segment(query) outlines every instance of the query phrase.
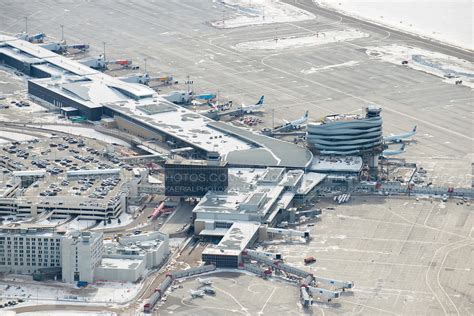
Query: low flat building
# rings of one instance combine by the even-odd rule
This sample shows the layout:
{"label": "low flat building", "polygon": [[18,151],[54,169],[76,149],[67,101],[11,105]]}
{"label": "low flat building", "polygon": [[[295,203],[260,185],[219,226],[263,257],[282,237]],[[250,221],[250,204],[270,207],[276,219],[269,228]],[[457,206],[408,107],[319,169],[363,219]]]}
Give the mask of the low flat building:
{"label": "low flat building", "polygon": [[229,169],[229,185],[225,191],[216,192],[210,190],[193,209],[194,225],[194,231],[197,236],[222,236],[234,222],[257,222],[272,225],[276,224],[281,217],[283,210],[291,206],[295,197],[301,199],[308,194],[326,178],[326,174],[311,172],[306,173],[302,170],[288,170],[281,168],[270,167],[265,169],[233,168]]}
{"label": "low flat building", "polygon": [[260,223],[252,222],[235,222],[226,232],[220,242],[216,245],[210,245],[202,252],[202,260],[207,264],[213,264],[217,267],[226,268],[237,268],[242,262],[242,252],[245,248],[250,247],[258,240],[259,234]]}
{"label": "low flat building", "polygon": [[99,266],[95,270],[95,275],[97,280],[102,280],[124,282],[135,282],[144,275],[146,261],[142,259],[111,258],[103,258]]}
{"label": "low flat building", "polygon": [[161,265],[169,254],[169,243],[168,236],[159,232],[152,232],[129,236],[119,238],[119,242],[105,243],[105,251],[101,262],[95,271],[95,280],[102,280],[128,282],[135,282],[142,277],[144,277],[146,271],[156,268]]}

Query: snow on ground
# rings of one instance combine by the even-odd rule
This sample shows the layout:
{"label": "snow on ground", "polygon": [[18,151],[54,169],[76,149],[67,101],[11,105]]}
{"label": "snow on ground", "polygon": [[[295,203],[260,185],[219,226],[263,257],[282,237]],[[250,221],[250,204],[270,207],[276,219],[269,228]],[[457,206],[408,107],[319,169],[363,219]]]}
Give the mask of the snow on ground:
{"label": "snow on ground", "polygon": [[54,310],[50,311],[41,311],[31,312],[21,313],[17,313],[17,315],[26,316],[83,316],[85,315],[90,316],[116,316],[116,313],[110,312],[98,312],[82,311],[62,310],[64,311],[57,310]]}
{"label": "snow on ground", "polygon": [[473,4],[472,0],[448,0],[444,1],[420,0],[316,0],[316,2],[326,7],[332,8],[366,20],[369,20],[412,33],[418,34],[458,46],[470,49],[474,49],[472,24],[473,12]]}
{"label": "snow on ground", "polygon": [[462,84],[474,88],[474,65],[468,61],[451,56],[418,48],[393,44],[389,46],[375,47],[367,47],[366,53],[369,55],[391,63],[401,65],[402,61],[408,61],[407,67],[417,70],[426,72],[444,79],[443,81],[454,84],[457,80],[462,80]]}
{"label": "snow on ground", "polygon": [[254,49],[265,50],[275,50],[293,48],[314,46],[337,42],[348,41],[359,38],[368,37],[368,34],[354,29],[348,29],[344,30],[337,30],[320,32],[310,36],[294,37],[287,37],[272,39],[239,43],[234,47],[240,50],[250,50]]}
{"label": "snow on ground", "polygon": [[276,0],[214,0],[214,1],[237,11],[236,15],[231,17],[224,16],[223,19],[212,22],[211,25],[217,28],[233,28],[253,25],[257,25],[273,23],[292,22],[302,21],[314,19],[314,15],[306,11]]}
{"label": "snow on ground", "polygon": [[91,303],[95,304],[102,303],[126,303],[132,300],[137,294],[141,286],[141,283],[119,282],[97,282],[90,284],[86,287],[81,289],[76,288],[73,284],[63,283],[59,281],[50,281],[43,283],[41,282],[31,281],[31,276],[26,279],[22,276],[16,276],[13,278],[11,278],[0,281],[0,301],[22,298],[27,302],[21,304],[34,304],[38,302],[46,304],[52,304],[51,300],[63,303],[74,302]]}
{"label": "snow on ground", "polygon": [[125,212],[122,212],[122,213],[119,217],[121,221],[121,223],[119,224],[117,219],[113,219],[111,223],[112,224],[108,224],[105,226],[103,226],[103,223],[101,223],[96,227],[90,230],[101,230],[105,228],[117,228],[130,224],[133,220],[133,215]]}
{"label": "snow on ground", "polygon": [[73,220],[63,225],[60,226],[68,231],[79,230],[83,230],[95,225],[97,221],[93,220],[79,220],[76,218]]}
{"label": "snow on ground", "polygon": [[13,132],[10,131],[0,130],[0,136],[2,139],[20,141],[26,141],[30,140],[37,139],[37,137],[25,134]]}
{"label": "snow on ground", "polygon": [[133,299],[137,294],[141,286],[141,283],[119,282],[97,282],[89,286],[90,287],[97,289],[96,293],[90,297],[87,297],[87,301],[92,302],[105,302],[120,303],[124,303]]}
{"label": "snow on ground", "polygon": [[162,184],[162,181],[160,180],[156,177],[149,175],[148,178],[148,182],[151,184]]}
{"label": "snow on ground", "polygon": [[338,64],[329,65],[317,67],[311,67],[310,69],[302,70],[301,69],[301,73],[306,74],[310,74],[315,73],[321,71],[328,70],[336,68],[346,67],[350,67],[358,65],[360,63],[357,61],[349,61],[347,62],[346,62]]}
{"label": "snow on ground", "polygon": [[68,219],[44,219],[34,223],[37,225],[59,225],[65,222]]}
{"label": "snow on ground", "polygon": [[100,140],[107,143],[114,143],[125,146],[129,147],[129,144],[125,142],[120,139],[101,133],[93,129],[94,128],[81,127],[77,125],[66,126],[64,125],[49,125],[45,124],[45,125],[40,126],[47,129],[54,130],[71,134]]}
{"label": "snow on ground", "polygon": [[29,106],[28,107],[24,107],[18,108],[19,112],[22,113],[36,113],[49,111],[46,108],[36,103],[31,101],[32,100],[25,99],[24,101],[28,102]]}

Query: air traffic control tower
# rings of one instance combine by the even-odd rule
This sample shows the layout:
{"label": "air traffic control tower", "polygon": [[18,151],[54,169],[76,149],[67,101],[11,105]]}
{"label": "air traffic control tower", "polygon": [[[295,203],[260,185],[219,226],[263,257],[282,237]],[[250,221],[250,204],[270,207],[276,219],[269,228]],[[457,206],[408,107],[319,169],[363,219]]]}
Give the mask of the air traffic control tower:
{"label": "air traffic control tower", "polygon": [[376,168],[378,163],[378,158],[383,150],[382,119],[380,115],[382,109],[377,106],[366,107],[366,116],[338,114],[327,116],[319,122],[315,122],[307,124],[307,143],[309,148],[317,154],[321,155],[344,156],[362,156],[370,168]]}

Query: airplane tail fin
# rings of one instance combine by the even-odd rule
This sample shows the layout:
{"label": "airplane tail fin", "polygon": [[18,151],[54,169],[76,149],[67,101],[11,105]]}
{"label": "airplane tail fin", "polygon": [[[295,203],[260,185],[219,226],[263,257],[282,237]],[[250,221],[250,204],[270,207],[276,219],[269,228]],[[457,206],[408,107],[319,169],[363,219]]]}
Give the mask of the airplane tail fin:
{"label": "airplane tail fin", "polygon": [[259,100],[255,105],[263,105],[264,101],[264,96],[261,96]]}
{"label": "airplane tail fin", "polygon": [[413,129],[413,132],[416,132],[417,128],[416,124]]}
{"label": "airplane tail fin", "polygon": [[309,114],[309,112],[308,109],[305,113],[304,117],[307,118],[308,118]]}
{"label": "airplane tail fin", "polygon": [[404,143],[401,147],[400,149],[402,153],[403,152],[405,151],[406,144]]}

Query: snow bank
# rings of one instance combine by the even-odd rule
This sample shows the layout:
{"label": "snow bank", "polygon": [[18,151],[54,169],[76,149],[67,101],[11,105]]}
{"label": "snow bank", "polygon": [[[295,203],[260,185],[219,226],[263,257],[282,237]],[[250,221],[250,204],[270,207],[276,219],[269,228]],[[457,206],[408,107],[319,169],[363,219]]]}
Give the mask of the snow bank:
{"label": "snow bank", "polygon": [[14,281],[15,284],[7,284],[6,280],[0,281],[0,300],[5,300],[22,298],[26,301],[21,305],[28,305],[37,303],[54,305],[56,302],[66,304],[76,303],[87,304],[98,304],[109,303],[124,304],[135,298],[142,285],[141,283],[119,282],[106,282],[100,281],[89,284],[86,288],[78,289],[72,284],[51,281],[43,282],[33,282],[30,280],[22,279],[23,276],[15,276]]}
{"label": "snow bank", "polygon": [[253,25],[257,25],[273,23],[292,22],[310,20],[316,18],[313,14],[285,3],[275,0],[217,0],[217,2],[229,8],[231,8],[237,11],[236,15],[231,17],[227,17],[224,15],[223,19],[212,22],[211,25],[217,28],[233,28]]}
{"label": "snow bank", "polygon": [[0,132],[0,138],[7,140],[23,141],[27,141],[36,139],[38,138],[30,135],[14,132],[2,130]]}
{"label": "snow bank", "polygon": [[309,69],[305,70],[301,70],[301,73],[306,74],[310,74],[315,73],[321,71],[328,70],[336,68],[350,67],[358,65],[360,63],[357,61],[350,61],[342,63],[318,67],[312,67]]}
{"label": "snow bank", "polygon": [[90,316],[115,316],[116,314],[117,313],[109,312],[95,312],[85,311],[59,310],[53,310],[49,311],[40,311],[32,312],[20,313],[16,315],[27,316],[83,316],[85,315]]}
{"label": "snow bank", "polygon": [[294,48],[315,46],[318,45],[322,45],[335,42],[350,41],[359,38],[368,37],[368,34],[354,29],[347,29],[345,30],[336,30],[316,33],[316,34],[310,36],[294,37],[295,36],[272,39],[239,43],[234,48],[241,50],[251,50],[255,49],[262,50],[276,50]]}
{"label": "snow bank", "polygon": [[454,84],[457,80],[462,80],[462,84],[469,87],[474,88],[474,65],[468,61],[451,56],[418,48],[393,44],[389,46],[375,47],[367,47],[366,52],[368,55],[391,63],[401,65],[403,61],[408,61],[407,67],[417,70],[426,72],[444,79],[443,81]]}
{"label": "snow bank", "polygon": [[418,34],[458,46],[472,50],[474,47],[473,41],[472,20],[473,5],[471,0],[457,0],[441,1],[419,0],[314,0],[318,3],[325,7],[329,7],[360,18],[382,24],[412,33]]}
{"label": "snow bank", "polygon": [[121,221],[119,225],[118,220],[119,219],[113,219],[111,223],[104,226],[103,223],[102,221],[98,226],[91,229],[92,231],[97,230],[101,230],[109,228],[119,228],[127,225],[133,222],[133,215],[125,212],[122,212],[119,217]]}

